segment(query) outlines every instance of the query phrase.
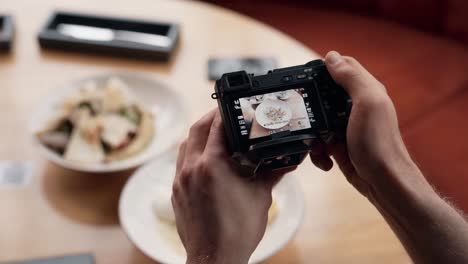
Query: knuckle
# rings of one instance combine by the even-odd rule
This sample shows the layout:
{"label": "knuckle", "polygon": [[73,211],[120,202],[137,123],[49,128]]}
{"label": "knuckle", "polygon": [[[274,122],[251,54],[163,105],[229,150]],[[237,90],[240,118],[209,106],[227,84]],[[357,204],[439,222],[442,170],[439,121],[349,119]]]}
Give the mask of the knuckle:
{"label": "knuckle", "polygon": [[206,155],[205,159],[210,162],[213,163],[214,163],[221,160],[226,158],[226,150],[222,146],[218,146],[216,147],[212,147],[206,150]]}
{"label": "knuckle", "polygon": [[373,105],[376,106],[387,106],[392,103],[391,102],[390,98],[385,94],[378,94],[380,95],[374,96],[373,101]]}
{"label": "knuckle", "polygon": [[193,134],[195,133],[197,134],[201,132],[199,131],[205,131],[205,130],[210,128],[211,123],[212,125],[212,119],[208,117],[210,116],[209,115],[206,115],[192,125],[190,129],[189,134]]}
{"label": "knuckle", "polygon": [[180,145],[178,149],[179,153],[180,153],[185,150],[187,144],[187,140],[185,139]]}
{"label": "knuckle", "polygon": [[172,199],[175,199],[175,197],[179,196],[181,191],[181,189],[180,182],[178,181],[174,181],[172,187]]}
{"label": "knuckle", "polygon": [[210,163],[209,159],[205,156],[202,158],[201,158],[197,164],[197,179],[198,179],[200,183],[210,183],[214,173],[213,168],[213,167]]}
{"label": "knuckle", "polygon": [[350,56],[343,56],[343,58],[347,63],[352,65],[356,65],[358,62],[354,57]]}
{"label": "knuckle", "polygon": [[221,117],[219,113],[217,113],[211,125],[211,129],[213,130],[217,130],[221,129],[221,128],[223,124]]}
{"label": "knuckle", "polygon": [[199,122],[194,123],[190,128],[189,131],[189,135],[194,135],[192,134],[198,133],[196,132],[200,129],[200,125],[201,126]]}
{"label": "knuckle", "polygon": [[181,170],[178,177],[180,181],[181,185],[185,186],[189,185],[190,182],[192,177],[193,171],[192,169],[186,166],[184,166]]}
{"label": "knuckle", "polygon": [[387,94],[388,92],[386,86],[382,83],[378,81],[377,82],[377,87],[382,91]]}
{"label": "knuckle", "polygon": [[361,72],[358,68],[353,66],[351,63],[341,63],[336,69],[336,71],[339,77],[340,78],[347,81],[355,79],[360,77],[362,73]]}
{"label": "knuckle", "polygon": [[385,109],[389,107],[392,104],[390,98],[385,94],[372,94],[374,95],[369,95],[362,98],[358,103],[362,108],[367,109],[374,111],[380,109]]}

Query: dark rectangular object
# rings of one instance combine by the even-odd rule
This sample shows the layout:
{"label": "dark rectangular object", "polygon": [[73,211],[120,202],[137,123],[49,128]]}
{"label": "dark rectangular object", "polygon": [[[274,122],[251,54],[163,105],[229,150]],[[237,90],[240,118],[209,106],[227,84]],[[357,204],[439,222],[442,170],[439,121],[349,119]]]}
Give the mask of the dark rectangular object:
{"label": "dark rectangular object", "polygon": [[270,70],[276,68],[276,59],[269,57],[246,57],[242,58],[213,58],[209,59],[208,64],[208,78],[211,80],[219,80],[224,73],[244,70],[249,73],[256,75],[260,75],[265,74]]}
{"label": "dark rectangular object", "polygon": [[179,39],[179,26],[173,23],[136,20],[116,18],[92,15],[73,13],[57,11],[52,14],[44,26],[39,34],[39,42],[42,48],[47,48],[76,51],[127,57],[168,61]]}
{"label": "dark rectangular object", "polygon": [[13,40],[14,31],[13,20],[11,16],[5,15],[0,15],[0,51],[9,51],[11,48]]}
{"label": "dark rectangular object", "polygon": [[215,92],[210,96],[217,100],[219,109],[224,125],[228,149],[233,158],[243,167],[246,176],[254,176],[259,172],[276,170],[299,165],[309,153],[315,141],[319,140],[328,144],[336,140],[341,141],[345,139],[348,120],[352,105],[351,99],[344,89],[335,82],[330,75],[324,62],[319,59],[300,65],[285,68],[275,69],[263,75],[256,76],[245,71],[241,71],[226,73],[215,83]]}
{"label": "dark rectangular object", "polygon": [[23,261],[11,262],[1,262],[0,264],[95,264],[94,259],[92,255],[90,254],[82,254],[78,255],[74,255],[58,257],[40,259]]}

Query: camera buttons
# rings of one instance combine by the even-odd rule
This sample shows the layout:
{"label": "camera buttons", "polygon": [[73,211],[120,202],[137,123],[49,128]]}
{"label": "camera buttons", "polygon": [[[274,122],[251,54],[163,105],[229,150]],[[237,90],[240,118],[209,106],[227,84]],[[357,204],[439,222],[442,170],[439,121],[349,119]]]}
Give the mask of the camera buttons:
{"label": "camera buttons", "polygon": [[286,75],[288,76],[284,76],[282,79],[283,82],[289,82],[293,80],[293,77],[290,75]]}
{"label": "camera buttons", "polygon": [[307,78],[307,74],[298,74],[297,76],[296,74],[296,79],[299,80],[301,80]]}

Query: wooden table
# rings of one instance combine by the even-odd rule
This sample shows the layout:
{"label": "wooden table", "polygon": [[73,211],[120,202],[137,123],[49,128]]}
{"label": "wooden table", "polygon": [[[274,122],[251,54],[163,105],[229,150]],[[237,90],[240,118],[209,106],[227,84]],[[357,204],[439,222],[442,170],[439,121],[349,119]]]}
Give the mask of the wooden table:
{"label": "wooden table", "polygon": [[[193,122],[216,104],[209,96],[214,84],[206,80],[206,62],[210,56],[275,56],[282,66],[300,64],[319,56],[284,34],[244,16],[200,2],[143,0],[124,1],[102,0],[59,1],[1,0],[0,12],[10,12],[14,17],[18,29],[13,52],[9,55],[0,55],[0,159],[33,160],[35,167],[32,183],[22,188],[0,188],[0,262],[84,252],[93,252],[98,264],[111,263],[153,263],[133,246],[119,226],[116,210],[120,191],[130,172],[113,175],[85,175],[65,170],[45,161],[34,152],[27,130],[28,119],[35,106],[55,87],[75,79],[110,71],[130,71],[141,72],[166,82],[185,96]],[[323,173],[307,162],[298,170],[306,200],[306,211],[304,221],[293,241],[265,263],[400,263],[409,262],[408,257],[391,231],[377,211],[349,185],[339,171],[335,169],[328,173]],[[181,44],[171,62],[167,64],[51,51],[41,51],[37,42],[37,33],[53,9],[59,9],[128,17],[136,17],[180,22],[182,26]]]}

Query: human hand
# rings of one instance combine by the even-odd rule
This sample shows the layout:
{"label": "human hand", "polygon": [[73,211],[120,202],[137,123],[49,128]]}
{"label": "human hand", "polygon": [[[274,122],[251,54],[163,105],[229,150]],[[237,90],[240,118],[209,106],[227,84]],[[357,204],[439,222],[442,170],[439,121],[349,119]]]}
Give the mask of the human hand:
{"label": "human hand", "polygon": [[172,203],[175,211],[177,230],[187,253],[187,263],[247,263],[251,255],[262,238],[266,228],[269,208],[272,202],[271,192],[274,185],[287,171],[278,172],[268,175],[263,175],[256,181],[248,181],[231,161],[225,147],[223,124],[220,116],[217,110],[213,110],[191,127],[188,139],[183,142],[179,150],[176,175],[173,185]]}
{"label": "human hand", "polygon": [[327,171],[334,165],[329,155],[333,156],[336,162],[350,183],[359,191],[372,201],[373,192],[377,189],[384,188],[388,181],[382,172],[395,169],[395,166],[414,166],[400,135],[396,112],[393,104],[386,91],[385,87],[358,62],[353,58],[341,55],[333,50],[326,55],[325,62],[328,70],[333,79],[346,90],[352,99],[353,105],[348,124],[346,136],[346,144],[338,144],[327,146],[320,144],[311,152],[311,160],[320,168]]}
{"label": "human hand", "polygon": [[[468,225],[465,217],[441,198],[432,188],[412,160],[404,144],[400,134],[395,108],[383,85],[378,81],[361,65],[353,58],[340,55],[336,52],[329,52],[326,57],[325,62],[332,78],[348,92],[353,101],[353,105],[346,133],[346,144],[339,144],[328,146],[319,143],[310,155],[312,160],[320,169],[329,170],[334,165],[328,154],[331,154],[348,180],[352,184],[373,203],[395,232],[415,263],[468,263]],[[421,241],[438,241],[438,243],[421,243]]]}

